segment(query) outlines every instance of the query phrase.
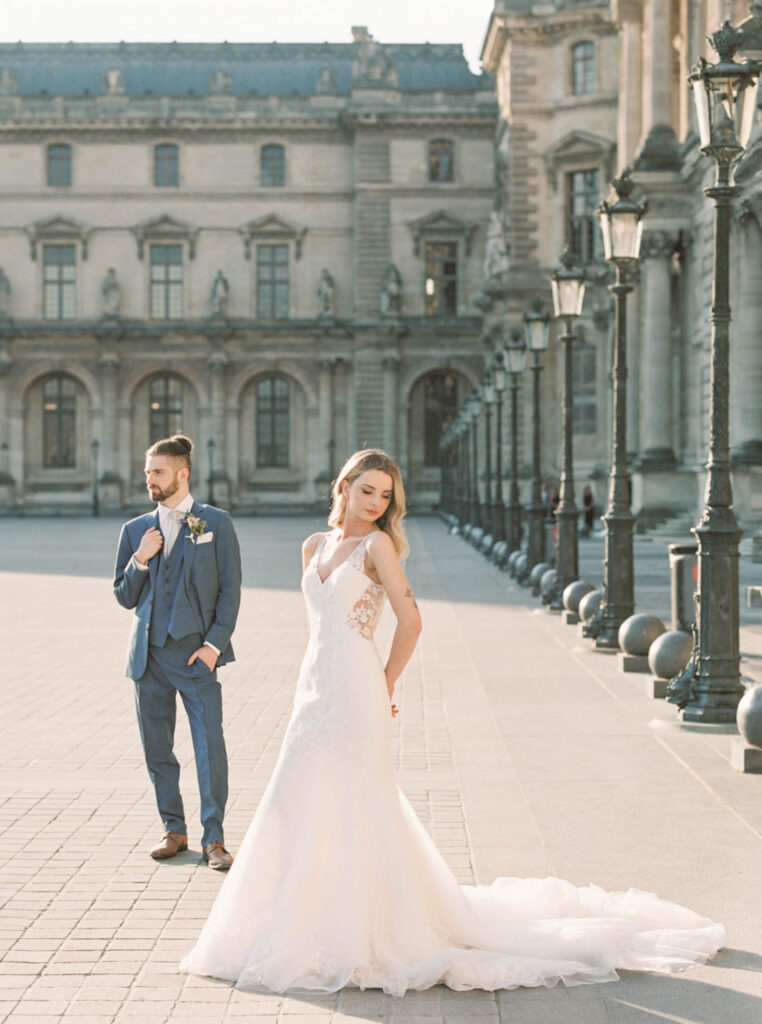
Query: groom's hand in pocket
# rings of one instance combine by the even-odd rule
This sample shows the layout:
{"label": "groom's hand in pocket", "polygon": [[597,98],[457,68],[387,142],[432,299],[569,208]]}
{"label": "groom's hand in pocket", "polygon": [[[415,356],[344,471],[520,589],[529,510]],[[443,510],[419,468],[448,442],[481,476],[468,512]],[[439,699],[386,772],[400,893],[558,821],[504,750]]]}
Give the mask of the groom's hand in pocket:
{"label": "groom's hand in pocket", "polygon": [[143,535],[137,550],[134,555],[135,560],[144,565],[153,557],[157,554],[163,543],[163,537],[160,530],[156,528],[149,528]]}
{"label": "groom's hand in pocket", "polygon": [[210,672],[214,671],[217,663],[218,655],[210,646],[204,645],[192,653],[187,663],[188,667],[192,666],[196,659],[200,659],[206,665]]}

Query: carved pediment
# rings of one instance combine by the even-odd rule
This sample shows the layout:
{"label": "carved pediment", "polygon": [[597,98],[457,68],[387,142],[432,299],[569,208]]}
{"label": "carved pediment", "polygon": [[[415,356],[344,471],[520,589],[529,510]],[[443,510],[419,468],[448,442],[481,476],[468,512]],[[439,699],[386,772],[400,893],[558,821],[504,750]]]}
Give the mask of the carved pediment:
{"label": "carved pediment", "polygon": [[294,225],[273,214],[269,214],[249,222],[237,230],[244,240],[244,253],[247,260],[251,258],[251,246],[259,242],[265,243],[293,242],[295,255],[297,260],[301,257],[304,238],[307,232],[307,228]]}
{"label": "carved pediment", "polygon": [[188,255],[191,260],[195,258],[198,230],[187,223],[176,219],[168,215],[161,215],[138,224],[130,229],[136,239],[139,259],[143,259],[146,241],[188,243]]}
{"label": "carved pediment", "polygon": [[470,254],[473,236],[478,227],[476,223],[464,221],[443,210],[439,210],[407,223],[412,235],[415,256],[419,256],[421,251],[421,243],[423,239],[432,239],[443,240],[459,238],[464,240],[466,257]]}
{"label": "carved pediment", "polygon": [[34,261],[37,257],[37,246],[40,241],[61,242],[78,242],[81,247],[81,255],[83,260],[87,259],[88,251],[88,241],[91,230],[80,222],[60,215],[56,215],[38,221],[24,229],[30,243],[31,257]]}
{"label": "carved pediment", "polygon": [[603,167],[604,177],[607,181],[612,175],[616,142],[586,131],[575,130],[568,133],[549,147],[543,155],[549,180],[553,188],[556,189],[559,170],[565,165],[585,163],[598,167]]}

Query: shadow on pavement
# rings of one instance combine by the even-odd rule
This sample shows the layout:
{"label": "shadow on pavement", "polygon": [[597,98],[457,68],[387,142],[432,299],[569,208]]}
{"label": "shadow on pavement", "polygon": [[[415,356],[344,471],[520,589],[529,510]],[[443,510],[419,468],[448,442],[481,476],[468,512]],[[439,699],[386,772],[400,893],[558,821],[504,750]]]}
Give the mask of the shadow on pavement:
{"label": "shadow on pavement", "polygon": [[[649,1022],[683,1021],[692,1024],[757,1024],[762,1018],[762,998],[727,987],[694,980],[688,975],[670,976],[638,975],[622,971],[622,978],[610,996],[608,990],[603,992],[606,1010],[612,1024],[637,1024]],[[762,958],[754,954],[735,950],[726,950],[718,955],[710,965],[719,969],[739,966],[730,962],[726,954],[736,954],[741,958],[747,957],[759,963]],[[758,966],[743,969],[759,970]]]}

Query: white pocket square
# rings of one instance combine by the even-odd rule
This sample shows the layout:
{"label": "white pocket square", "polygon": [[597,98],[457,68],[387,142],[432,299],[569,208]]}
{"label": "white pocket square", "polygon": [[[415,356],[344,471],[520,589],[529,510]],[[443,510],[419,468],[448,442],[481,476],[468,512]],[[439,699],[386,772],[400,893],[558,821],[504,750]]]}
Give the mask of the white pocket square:
{"label": "white pocket square", "polygon": [[197,544],[202,544],[207,543],[212,541],[214,536],[213,532],[208,532],[202,534],[195,538],[191,537],[189,539],[193,540]]}

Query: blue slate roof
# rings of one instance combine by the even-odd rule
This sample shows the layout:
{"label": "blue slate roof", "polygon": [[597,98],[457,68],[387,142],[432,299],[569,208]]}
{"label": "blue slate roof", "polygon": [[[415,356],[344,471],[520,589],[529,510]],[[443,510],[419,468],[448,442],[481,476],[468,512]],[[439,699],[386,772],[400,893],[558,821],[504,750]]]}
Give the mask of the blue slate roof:
{"label": "blue slate roof", "polygon": [[[106,93],[105,72],[118,68],[122,73],[126,95],[168,95],[208,94],[210,78],[215,71],[225,71],[230,77],[229,95],[317,94],[319,72],[328,70],[336,73],[336,93],[343,96],[351,90],[354,44],[139,43],[88,44],[0,43],[0,72],[6,68],[15,73],[18,95],[80,95]],[[489,76],[472,74],[459,44],[388,44],[382,49],[398,73],[399,88],[407,91],[430,90],[474,91],[488,86]]]}

